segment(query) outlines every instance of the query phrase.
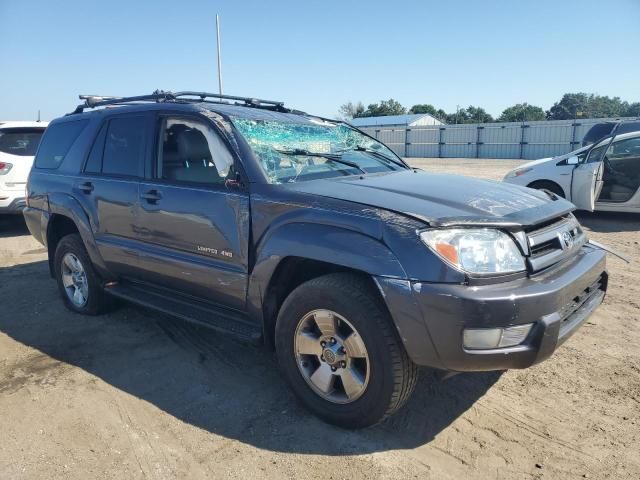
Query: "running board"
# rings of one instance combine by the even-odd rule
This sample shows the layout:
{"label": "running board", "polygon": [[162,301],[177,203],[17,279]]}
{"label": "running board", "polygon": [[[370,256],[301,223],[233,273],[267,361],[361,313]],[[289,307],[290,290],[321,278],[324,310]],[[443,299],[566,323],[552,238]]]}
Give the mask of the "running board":
{"label": "running board", "polygon": [[260,327],[248,321],[247,317],[239,313],[209,305],[204,302],[184,298],[180,298],[176,295],[169,295],[165,290],[129,283],[112,283],[105,285],[104,291],[109,294],[133,303],[191,322],[210,328],[222,333],[230,335],[241,341],[253,344],[259,344],[262,340],[262,331]]}

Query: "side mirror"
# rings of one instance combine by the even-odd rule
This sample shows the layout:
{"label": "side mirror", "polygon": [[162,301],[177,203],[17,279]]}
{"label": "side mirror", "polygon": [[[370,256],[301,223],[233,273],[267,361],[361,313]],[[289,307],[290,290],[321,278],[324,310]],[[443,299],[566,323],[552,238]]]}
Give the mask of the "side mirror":
{"label": "side mirror", "polygon": [[567,165],[577,165],[579,162],[579,158],[576,156],[570,156],[566,161]]}

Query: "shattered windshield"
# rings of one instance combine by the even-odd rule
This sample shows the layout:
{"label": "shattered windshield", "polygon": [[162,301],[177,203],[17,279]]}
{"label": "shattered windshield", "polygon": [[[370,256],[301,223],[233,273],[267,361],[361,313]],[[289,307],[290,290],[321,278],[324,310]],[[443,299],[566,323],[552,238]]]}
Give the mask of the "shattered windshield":
{"label": "shattered windshield", "polygon": [[240,118],[233,118],[233,123],[246,140],[258,158],[261,166],[271,184],[288,183],[323,178],[372,173],[397,171],[407,168],[389,148],[345,124],[312,119],[304,123]]}

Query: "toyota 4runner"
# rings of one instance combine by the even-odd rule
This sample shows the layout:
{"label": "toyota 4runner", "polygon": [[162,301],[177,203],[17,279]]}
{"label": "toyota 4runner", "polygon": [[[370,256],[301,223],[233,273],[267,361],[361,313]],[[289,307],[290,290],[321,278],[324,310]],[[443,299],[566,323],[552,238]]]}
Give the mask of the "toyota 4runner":
{"label": "toyota 4runner", "polygon": [[568,202],[551,193],[508,184],[424,172],[410,167],[384,144],[347,124],[291,110],[279,102],[195,92],[157,92],[151,95],[123,98],[86,96],[74,112],[52,122],[42,139],[28,183],[25,216],[30,232],[48,249],[49,267],[67,307],[76,313],[99,314],[117,297],[253,342],[261,342],[275,349],[284,376],[303,403],[324,420],[345,427],[364,427],[375,423],[399,409],[412,393],[420,365],[448,372],[481,371],[528,367],[549,357],[585,320],[603,300],[607,285],[604,252],[589,243]]}

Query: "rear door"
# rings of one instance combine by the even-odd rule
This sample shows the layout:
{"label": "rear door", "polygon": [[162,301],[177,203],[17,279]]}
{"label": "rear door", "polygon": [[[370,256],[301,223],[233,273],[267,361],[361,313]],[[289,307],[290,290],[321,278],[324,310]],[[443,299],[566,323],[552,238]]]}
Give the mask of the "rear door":
{"label": "rear door", "polygon": [[83,204],[93,222],[92,226],[97,246],[109,270],[116,275],[128,276],[136,274],[138,253],[139,248],[136,242],[136,226],[138,219],[139,197],[139,182],[143,175],[153,117],[151,113],[111,115],[102,125],[95,139],[85,164],[83,175],[77,178],[74,187],[76,196]]}
{"label": "rear door", "polygon": [[596,145],[591,149],[584,162],[577,165],[573,171],[571,189],[571,200],[579,210],[595,211],[595,203],[602,188],[603,182],[603,172],[604,168],[602,159],[611,141],[611,138],[607,138]]}
{"label": "rear door", "polygon": [[209,122],[194,116],[161,116],[157,120],[158,132],[156,146],[157,153],[147,180],[140,185],[140,213],[138,225],[138,237],[145,247],[140,256],[141,280],[220,305],[242,311],[245,307],[248,265],[248,241],[250,228],[248,191],[236,182],[227,182],[227,178],[238,168],[228,147]]}

